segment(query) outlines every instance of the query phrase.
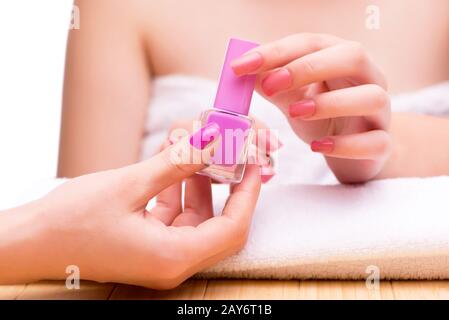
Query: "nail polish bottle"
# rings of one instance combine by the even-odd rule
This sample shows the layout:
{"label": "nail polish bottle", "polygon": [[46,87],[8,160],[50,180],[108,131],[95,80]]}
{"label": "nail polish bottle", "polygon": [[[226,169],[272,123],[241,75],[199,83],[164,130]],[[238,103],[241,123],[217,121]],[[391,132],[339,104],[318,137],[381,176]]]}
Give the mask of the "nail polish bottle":
{"label": "nail polish bottle", "polygon": [[252,140],[253,130],[253,120],[248,117],[252,97],[255,86],[256,76],[252,75],[236,76],[230,65],[231,61],[241,56],[250,50],[258,46],[257,44],[237,39],[230,39],[227,50],[213,109],[204,112],[201,117],[202,125],[204,126],[211,123],[215,123],[220,127],[221,141],[221,145],[216,149],[209,165],[200,174],[206,175],[218,181],[225,183],[237,183],[242,180],[248,157],[248,150]]}

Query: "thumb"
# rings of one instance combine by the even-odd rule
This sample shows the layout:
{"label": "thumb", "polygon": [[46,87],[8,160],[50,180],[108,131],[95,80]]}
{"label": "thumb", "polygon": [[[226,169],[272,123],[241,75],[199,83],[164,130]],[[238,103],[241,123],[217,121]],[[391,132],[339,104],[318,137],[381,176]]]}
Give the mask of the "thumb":
{"label": "thumb", "polygon": [[152,198],[171,185],[191,176],[206,167],[221,141],[220,128],[216,123],[210,123],[192,135],[184,137],[175,144],[169,147],[147,160],[137,164],[127,167],[127,174],[132,181],[140,186],[139,190],[143,191],[147,199]]}

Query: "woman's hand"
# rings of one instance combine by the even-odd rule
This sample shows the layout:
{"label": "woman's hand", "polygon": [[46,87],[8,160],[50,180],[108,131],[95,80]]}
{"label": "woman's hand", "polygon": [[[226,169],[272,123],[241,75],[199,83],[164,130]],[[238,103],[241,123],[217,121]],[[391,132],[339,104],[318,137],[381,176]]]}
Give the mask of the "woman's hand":
{"label": "woman's hand", "polygon": [[313,34],[296,34],[256,48],[233,62],[232,67],[237,75],[258,74],[258,92],[279,107],[287,117],[295,133],[306,142],[310,144],[313,151],[322,153],[336,176],[342,182],[361,182],[374,178],[379,174],[390,154],[391,140],[388,131],[390,119],[390,104],[385,77],[358,43],[344,40],[329,35]]}
{"label": "woman's hand", "polygon": [[[42,199],[11,212],[9,218],[17,221],[8,223],[8,212],[1,216],[0,226],[5,226],[4,233],[0,233],[2,248],[0,261],[8,261],[8,265],[0,265],[0,282],[5,283],[46,279],[64,279],[66,267],[73,264],[79,267],[81,278],[103,282],[118,282],[156,288],[172,288],[197,272],[240,250],[245,243],[260,187],[259,168],[249,165],[242,183],[232,187],[229,197],[221,216],[213,217],[210,180],[206,177],[193,174],[204,167],[219,140],[219,138],[205,146],[192,147],[190,137],[186,137],[147,161],[120,169],[107,171],[84,176],[68,181]],[[145,209],[149,200],[157,195],[156,206],[148,213]],[[220,133],[213,126],[200,131],[210,136]],[[187,181],[183,206],[181,199],[181,181]]]}
{"label": "woman's hand", "polygon": [[[272,154],[283,146],[282,142],[278,139],[277,135],[272,132],[266,124],[256,118],[252,117],[254,120],[254,132],[252,144],[249,149],[248,158],[248,163],[260,166],[261,183],[268,183],[274,176],[276,174],[273,161]],[[191,119],[185,119],[181,120],[178,120],[171,124],[169,131],[169,141],[176,142],[187,133],[191,133],[197,125],[200,125],[200,121]]]}

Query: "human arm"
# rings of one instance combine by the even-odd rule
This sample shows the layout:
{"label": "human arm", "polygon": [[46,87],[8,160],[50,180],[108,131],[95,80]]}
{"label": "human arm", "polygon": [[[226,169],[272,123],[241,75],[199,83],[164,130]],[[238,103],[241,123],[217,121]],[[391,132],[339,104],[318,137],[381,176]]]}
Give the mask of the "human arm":
{"label": "human arm", "polygon": [[[195,273],[240,250],[245,243],[261,185],[258,167],[249,166],[241,184],[234,185],[221,215],[214,217],[212,211],[211,186],[209,178],[191,174],[203,168],[219,141],[215,140],[199,152],[190,146],[188,136],[147,161],[119,169],[104,171],[75,178],[62,185],[43,198],[19,208],[0,213],[0,284],[22,283],[46,279],[64,279],[66,267],[73,264],[79,268],[81,278],[102,282],[116,282],[164,289],[174,287]],[[148,200],[157,195],[156,206],[149,211],[145,210]],[[182,207],[180,182],[186,180],[185,200]],[[188,159],[200,159],[200,161],[188,161]]]}
{"label": "human arm", "polygon": [[79,7],[81,19],[80,30],[70,30],[68,42],[65,74],[58,176],[63,177],[73,177],[88,173],[115,168],[137,162],[140,157],[140,146],[144,131],[144,125],[151,86],[151,77],[149,63],[146,54],[143,29],[139,24],[137,1],[129,1],[125,7],[122,1],[114,0],[78,0],[74,3]]}

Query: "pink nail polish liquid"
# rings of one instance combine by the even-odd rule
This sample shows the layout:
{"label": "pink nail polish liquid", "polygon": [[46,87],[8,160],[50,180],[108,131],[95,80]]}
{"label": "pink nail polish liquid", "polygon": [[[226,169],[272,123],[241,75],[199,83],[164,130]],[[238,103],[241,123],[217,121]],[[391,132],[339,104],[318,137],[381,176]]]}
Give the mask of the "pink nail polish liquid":
{"label": "pink nail polish liquid", "polygon": [[221,145],[218,147],[207,168],[203,170],[200,174],[206,175],[218,181],[225,183],[238,183],[242,180],[247,161],[249,147],[252,141],[253,129],[253,120],[248,117],[249,110],[252,97],[255,86],[256,77],[253,75],[236,76],[230,66],[230,62],[246,53],[250,50],[258,46],[257,44],[237,39],[230,39],[215,101],[214,105],[214,109],[204,112],[201,117],[203,126],[213,122],[219,125],[221,136]]}

